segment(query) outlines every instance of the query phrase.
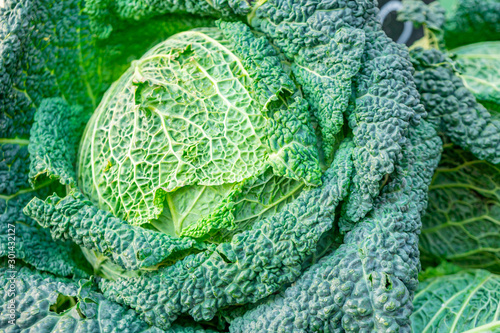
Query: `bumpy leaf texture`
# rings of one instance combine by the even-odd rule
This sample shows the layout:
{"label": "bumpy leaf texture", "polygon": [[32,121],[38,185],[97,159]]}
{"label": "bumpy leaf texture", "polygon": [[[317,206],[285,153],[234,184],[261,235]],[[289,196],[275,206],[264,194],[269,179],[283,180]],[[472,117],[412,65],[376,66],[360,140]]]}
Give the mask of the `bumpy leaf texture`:
{"label": "bumpy leaf texture", "polygon": [[[381,186],[382,178],[394,172],[394,161],[400,157],[401,148],[405,143],[409,125],[418,123],[421,116],[425,114],[413,81],[413,70],[405,47],[394,43],[381,31],[379,23],[375,17],[371,17],[365,27],[368,43],[364,54],[363,63],[360,73],[355,79],[356,87],[355,109],[349,114],[349,123],[353,130],[357,151],[355,158],[356,175],[353,181],[353,188],[345,212],[345,222],[351,220],[355,222],[365,215],[372,207],[373,197],[377,196]],[[349,231],[349,223],[343,228]]]}
{"label": "bumpy leaf texture", "polygon": [[70,107],[62,98],[48,98],[43,100],[35,114],[34,121],[30,134],[30,142],[28,148],[30,155],[30,181],[36,184],[39,177],[46,178],[57,179],[62,185],[76,185],[76,175],[74,169],[74,164],[76,160],[77,149],[84,126],[88,118],[81,106],[74,106]]}
{"label": "bumpy leaf texture", "polygon": [[24,137],[28,135],[36,108],[40,105],[43,98],[52,97],[62,97],[72,104],[79,104],[89,109],[97,106],[96,96],[103,91],[97,73],[98,63],[93,59],[90,32],[84,18],[79,14],[82,9],[79,1],[72,0],[63,2],[47,0],[37,1],[7,1],[1,11],[1,41],[2,45],[1,84],[1,122],[0,137],[7,138]]}
{"label": "bumpy leaf texture", "polygon": [[500,119],[493,117],[485,107],[477,102],[475,96],[465,87],[461,78],[457,75],[449,58],[440,51],[435,49],[427,50],[416,48],[411,51],[412,62],[416,69],[415,82],[421,95],[421,100],[429,114],[428,120],[436,126],[438,130],[450,138],[452,142],[473,153],[476,157],[489,161],[494,164],[500,163]]}
{"label": "bumpy leaf texture", "polygon": [[[354,159],[356,172],[341,224],[342,231],[346,231],[372,208],[373,198],[379,193],[380,183],[384,176],[393,172],[394,161],[399,154],[404,141],[409,121],[423,112],[411,78],[411,68],[404,48],[391,42],[381,30],[377,20],[375,3],[370,1],[336,1],[305,5],[311,9],[303,15],[295,16],[294,1],[267,1],[255,11],[255,18],[251,19],[250,24],[268,35],[294,63],[306,68],[298,67],[294,72],[299,82],[306,91],[310,89],[317,94],[326,88],[320,90],[316,82],[323,81],[333,87],[321,96],[310,95],[309,99],[316,103],[323,102],[316,107],[321,126],[321,116],[330,120],[342,112],[348,113],[349,126],[353,129],[355,146]],[[340,53],[335,49],[336,41],[345,33],[353,38],[340,44],[343,48]],[[353,105],[350,111],[346,106],[351,93],[354,97]],[[327,133],[331,130],[324,125],[321,132]],[[332,145],[331,139],[326,139],[323,133],[324,141]],[[357,48],[364,48],[362,54],[358,53]],[[365,45],[359,45],[364,35]],[[351,72],[359,67],[359,73]],[[334,80],[339,77],[350,80]],[[344,54],[351,60],[342,59]],[[328,155],[328,146],[324,151]]]}
{"label": "bumpy leaf texture", "polygon": [[485,161],[480,160],[456,146],[445,149],[439,166],[429,188],[429,206],[426,214],[422,220],[423,225],[419,245],[424,261],[433,258],[448,260],[463,267],[488,269],[493,272],[500,272],[500,168]]}
{"label": "bumpy leaf texture", "polygon": [[[11,333],[25,331],[45,333],[54,332],[96,333],[103,332],[143,332],[154,333],[165,332],[156,328],[150,328],[144,321],[140,320],[135,312],[107,300],[99,293],[93,290],[91,281],[87,280],[73,281],[34,271],[26,266],[15,272],[15,279],[8,279],[12,273],[4,268],[0,268],[2,275],[7,278],[2,281],[0,289],[0,328],[2,332]],[[184,327],[176,325],[166,332],[173,333],[203,333],[207,331],[198,327]],[[17,312],[17,319],[13,326],[9,321],[10,308]]]}
{"label": "bumpy leaf texture", "polygon": [[[11,187],[4,188],[0,197],[0,227],[1,235],[0,258],[14,255],[16,259],[23,260],[40,270],[47,271],[63,276],[75,275],[79,276],[86,275],[85,270],[88,266],[82,263],[80,259],[82,254],[74,244],[67,242],[54,242],[47,231],[38,227],[34,221],[21,213],[25,204],[35,196],[45,196],[56,191],[60,193],[64,190],[59,184],[47,178],[30,187],[27,181],[28,173],[21,164],[27,162],[28,156],[24,139],[14,139],[15,144],[2,144],[1,149],[6,156],[13,152],[12,160],[6,159],[7,168],[3,170],[2,175],[7,181],[15,179],[11,174],[24,171],[23,188],[16,188],[16,192],[10,192]],[[43,173],[48,170],[55,177],[69,179],[74,172],[70,160],[58,160],[54,163],[50,162],[50,157],[57,156],[63,157],[64,154],[76,153],[75,141],[80,137],[74,130],[75,139],[66,141],[59,138],[59,147],[53,145],[49,134],[39,132],[47,123],[47,118],[36,120],[33,127],[31,139],[35,139],[35,145],[31,141],[28,146],[35,158],[31,161],[37,163],[35,167],[37,172]],[[56,133],[62,133],[66,130],[72,130],[69,126],[62,127],[57,125],[69,125],[65,123],[60,123],[51,119],[50,127]],[[45,98],[42,102],[42,118],[46,110],[52,110],[54,100]],[[56,107],[55,110],[62,111],[67,111],[66,104],[61,100],[60,108]],[[44,139],[48,140],[45,146],[41,143]],[[16,153],[20,155],[26,159],[22,161]],[[52,173],[54,167],[58,172]],[[9,182],[3,185],[9,186]],[[39,116],[38,112],[35,117]]]}
{"label": "bumpy leaf texture", "polygon": [[[268,1],[254,11],[249,23],[255,28],[265,33],[292,63],[292,70],[296,79],[302,87],[315,112],[315,116],[321,127],[323,147],[326,158],[330,159],[338,143],[337,136],[341,130],[344,121],[343,114],[347,108],[352,89],[352,79],[360,69],[360,62],[365,44],[365,33],[358,27],[343,21],[340,16],[336,18],[337,27],[320,26],[328,21],[325,16],[331,8],[327,4],[324,9],[319,3],[314,9],[302,16],[295,16],[292,9],[284,2],[278,2]],[[361,5],[356,9],[359,13],[366,8]]]}
{"label": "bumpy leaf texture", "polygon": [[418,284],[417,275],[419,270],[418,241],[418,232],[421,226],[420,219],[425,209],[427,201],[427,188],[440,157],[441,141],[429,123],[423,121],[417,127],[411,128],[408,142],[403,151],[403,156],[396,165],[396,170],[390,181],[376,201],[374,210],[352,230],[346,235],[343,245],[309,269],[280,297],[275,298],[273,302],[259,306],[233,321],[230,326],[231,332],[311,332],[315,331],[334,332],[351,332],[368,331],[391,332],[411,332],[409,317],[412,311],[412,298]]}
{"label": "bumpy leaf texture", "polygon": [[47,271],[60,276],[87,276],[86,269],[89,266],[79,260],[82,255],[80,251],[75,245],[70,242],[53,241],[49,231],[38,227],[36,221],[24,215],[21,211],[27,203],[32,199],[34,195],[44,197],[56,190],[53,186],[42,186],[48,184],[43,184],[40,188],[35,191],[30,190],[7,197],[3,197],[0,201],[0,209],[2,213],[0,216],[0,257],[7,257],[14,252],[16,260],[22,260],[39,270],[43,271]]}
{"label": "bumpy leaf texture", "polygon": [[107,298],[126,304],[135,309],[150,324],[166,329],[180,314],[189,313],[196,321],[212,319],[218,309],[232,305],[254,302],[277,291],[285,284],[295,281],[301,273],[301,266],[305,259],[313,253],[322,234],[337,231],[332,229],[337,205],[347,195],[353,167],[351,157],[353,148],[352,143],[348,142],[340,147],[330,168],[323,177],[323,185],[301,193],[299,197],[278,213],[253,225],[252,229],[235,235],[230,242],[224,243],[196,255],[192,255],[172,265],[141,276],[137,278],[121,279],[114,281],[102,280],[100,286]]}
{"label": "bumpy leaf texture", "polygon": [[461,332],[496,332],[500,327],[500,276],[496,275],[484,270],[470,270],[451,275],[432,278],[421,282],[414,301],[415,309],[411,318],[414,331],[423,333],[440,332],[456,333]]}

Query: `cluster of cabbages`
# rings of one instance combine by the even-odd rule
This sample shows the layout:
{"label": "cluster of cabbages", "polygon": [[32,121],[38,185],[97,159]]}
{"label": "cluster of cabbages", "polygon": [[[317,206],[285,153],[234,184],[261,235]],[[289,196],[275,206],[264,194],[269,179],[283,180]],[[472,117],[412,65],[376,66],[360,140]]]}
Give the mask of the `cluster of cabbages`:
{"label": "cluster of cabbages", "polygon": [[[448,53],[445,44],[462,45],[471,42],[475,25],[484,28],[483,40],[499,40],[500,4],[496,1],[460,0],[445,16],[443,8],[409,0],[401,16],[424,26],[425,37],[411,50],[390,40],[381,29],[376,1],[364,0],[163,0],[6,0],[0,12],[0,216],[2,274],[16,274],[15,293],[10,293],[11,283],[0,283],[0,328],[8,332],[405,332],[449,328],[451,333],[476,327],[498,328],[500,277],[483,270],[471,270],[425,282],[416,300],[421,263],[430,268],[421,277],[457,273],[459,266],[500,272],[500,110],[498,42],[489,42]],[[492,294],[477,301],[490,310],[478,316],[465,305],[481,289]],[[450,323],[441,307],[445,301],[454,317]],[[450,302],[463,292],[460,312]],[[14,301],[16,322],[10,320],[8,305]],[[462,320],[463,314],[477,319],[472,325]],[[480,53],[484,62],[469,59]],[[429,192],[432,200],[426,216]]]}

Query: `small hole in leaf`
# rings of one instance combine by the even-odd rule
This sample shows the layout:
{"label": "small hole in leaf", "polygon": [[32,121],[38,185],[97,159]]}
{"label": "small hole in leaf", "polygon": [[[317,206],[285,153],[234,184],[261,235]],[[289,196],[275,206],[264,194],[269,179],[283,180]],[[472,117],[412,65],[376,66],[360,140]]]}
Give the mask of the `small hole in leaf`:
{"label": "small hole in leaf", "polygon": [[224,261],[225,262],[229,264],[233,262],[224,254],[225,253],[219,252],[219,254]]}
{"label": "small hole in leaf", "polygon": [[392,290],[393,285],[390,276],[386,275],[385,284],[385,286],[386,290]]}
{"label": "small hole in leaf", "polygon": [[67,296],[59,293],[55,303],[51,305],[50,304],[49,310],[52,312],[59,314],[64,312],[70,309],[75,306],[77,302],[75,298],[71,296]]}

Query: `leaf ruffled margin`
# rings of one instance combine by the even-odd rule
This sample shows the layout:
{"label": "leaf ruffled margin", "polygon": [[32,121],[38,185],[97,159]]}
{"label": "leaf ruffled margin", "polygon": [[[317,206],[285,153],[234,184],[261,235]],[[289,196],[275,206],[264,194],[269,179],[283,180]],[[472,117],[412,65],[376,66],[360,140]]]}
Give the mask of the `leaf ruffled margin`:
{"label": "leaf ruffled margin", "polygon": [[34,219],[43,227],[49,229],[54,239],[70,240],[78,245],[110,257],[112,261],[124,269],[129,270],[137,270],[143,268],[150,268],[161,263],[175,253],[195,249],[202,250],[204,247],[191,238],[176,238],[158,231],[150,230],[137,226],[133,226],[115,217],[111,213],[98,209],[78,191],[74,191],[62,199],[56,195],[49,196],[45,201],[34,197],[23,210],[24,214]]}

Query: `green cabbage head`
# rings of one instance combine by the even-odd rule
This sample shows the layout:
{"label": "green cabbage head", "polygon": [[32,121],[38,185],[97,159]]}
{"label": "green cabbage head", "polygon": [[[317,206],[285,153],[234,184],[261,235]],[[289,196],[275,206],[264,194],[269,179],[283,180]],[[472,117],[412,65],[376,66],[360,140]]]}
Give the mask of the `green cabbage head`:
{"label": "green cabbage head", "polygon": [[321,184],[321,173],[315,131],[312,124],[309,107],[288,75],[286,66],[266,39],[256,37],[248,28],[239,30],[240,34],[231,34],[228,29],[231,23],[221,23],[220,28],[206,28],[180,33],[157,45],[133,64],[108,91],[87,125],[80,147],[78,162],[78,179],[80,188],[97,206],[134,225],[149,225],[172,236],[184,235],[202,237],[250,225],[258,219],[268,216],[295,197],[304,186],[316,186]]}

